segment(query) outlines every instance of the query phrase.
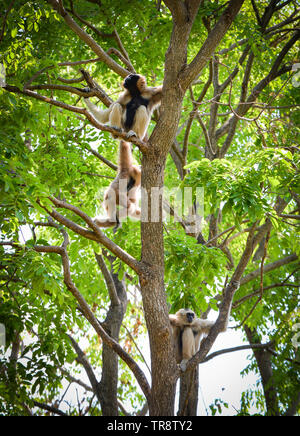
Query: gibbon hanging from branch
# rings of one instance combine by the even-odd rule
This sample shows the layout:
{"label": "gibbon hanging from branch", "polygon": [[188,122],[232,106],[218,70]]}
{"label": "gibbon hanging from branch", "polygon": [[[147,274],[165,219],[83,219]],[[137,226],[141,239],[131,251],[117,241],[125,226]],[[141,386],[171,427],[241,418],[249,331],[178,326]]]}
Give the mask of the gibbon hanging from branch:
{"label": "gibbon hanging from branch", "polygon": [[[124,79],[123,86],[125,91],[121,94],[116,102],[112,103],[108,109],[102,110],[92,103],[86,97],[85,102],[92,115],[101,123],[105,123],[109,122],[111,126],[120,131],[125,130],[128,137],[135,136],[142,140],[146,134],[153,110],[160,105],[162,94],[162,86],[156,87],[147,87],[146,78],[138,74],[130,74]],[[85,88],[86,92],[90,88]]]}
{"label": "gibbon hanging from branch", "polygon": [[140,219],[141,213],[138,203],[138,196],[141,183],[141,171],[138,166],[133,165],[132,153],[130,144],[122,140],[120,140],[119,155],[118,172],[116,177],[109,186],[104,195],[104,206],[107,216],[106,218],[100,217],[96,217],[94,221],[100,227],[113,227],[118,228],[121,221],[125,219],[128,216],[138,219]]}
{"label": "gibbon hanging from branch", "polygon": [[[206,320],[198,318],[192,310],[188,309],[181,309],[175,314],[169,314],[169,318],[172,328],[174,348],[176,358],[176,362],[180,364],[182,371],[186,371],[186,362],[193,357],[199,349],[200,345],[201,339],[209,334],[210,330],[215,323],[215,321]],[[222,331],[227,331],[228,318],[224,328]]]}

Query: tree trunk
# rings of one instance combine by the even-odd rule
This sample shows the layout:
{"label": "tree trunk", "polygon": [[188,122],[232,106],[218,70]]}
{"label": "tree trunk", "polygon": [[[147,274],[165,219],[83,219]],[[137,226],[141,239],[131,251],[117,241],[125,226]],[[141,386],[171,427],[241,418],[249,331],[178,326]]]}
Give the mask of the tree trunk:
{"label": "tree trunk", "polygon": [[197,416],[198,395],[199,383],[199,366],[197,366],[196,369],[183,374],[180,379],[180,388],[179,407],[178,416]]}
{"label": "tree trunk", "polygon": [[[254,356],[255,356],[260,374],[263,387],[266,405],[267,411],[267,416],[280,416],[277,393],[276,388],[274,381],[272,368],[271,361],[271,354],[267,350],[261,349],[253,349]],[[245,326],[244,329],[246,333],[249,343],[254,343],[258,344],[262,342],[260,342],[259,336],[255,330]]]}
{"label": "tree trunk", "polygon": [[[144,192],[142,198],[142,220],[141,224],[142,244],[142,261],[147,267],[147,274],[141,280],[141,289],[146,322],[149,335],[151,357],[152,387],[151,401],[149,405],[149,416],[173,416],[176,379],[176,365],[171,338],[171,328],[169,322],[167,305],[164,284],[164,257],[163,226],[161,216],[162,205],[161,201],[155,202],[153,196],[151,201],[151,187],[163,187],[163,180],[165,157],[155,154],[155,146],[143,158],[142,184]],[[150,213],[156,209],[158,213],[158,222],[152,222]]]}
{"label": "tree trunk", "polygon": [[[118,355],[107,345],[103,342],[102,361],[102,376],[98,386],[100,402],[103,416],[118,416],[118,412],[117,391],[119,374],[118,373]],[[118,305],[111,303],[108,313],[103,326],[109,335],[118,342],[121,325],[126,311],[127,303],[127,295],[124,281],[118,281],[118,275],[113,273],[111,268],[111,277],[112,277],[120,304]]]}

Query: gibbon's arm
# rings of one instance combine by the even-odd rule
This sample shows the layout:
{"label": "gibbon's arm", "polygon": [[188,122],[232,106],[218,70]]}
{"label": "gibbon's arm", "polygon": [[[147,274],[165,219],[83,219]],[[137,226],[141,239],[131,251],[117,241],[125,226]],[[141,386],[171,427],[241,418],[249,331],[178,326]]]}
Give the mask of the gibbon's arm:
{"label": "gibbon's arm", "polygon": [[125,111],[125,107],[126,105],[131,99],[132,98],[128,90],[125,90],[125,91],[121,93],[116,101],[116,103],[120,103],[119,104],[124,107],[123,108]]}
{"label": "gibbon's arm", "polygon": [[152,93],[152,97],[153,99],[157,99],[157,101],[160,101],[162,97],[162,94],[163,90],[162,85],[157,87],[152,88],[151,93]]}
{"label": "gibbon's arm", "polygon": [[212,326],[215,324],[215,321],[206,320],[198,318],[196,318],[192,324],[191,326],[194,332],[201,332],[201,334],[205,334],[208,335]]}
{"label": "gibbon's arm", "polygon": [[131,148],[131,144],[125,141],[121,140],[120,142],[119,155],[119,161],[118,165],[119,171],[119,179],[126,178],[128,179],[127,191],[134,187],[139,187],[141,183],[141,171],[137,165],[133,165],[133,160]]}
{"label": "gibbon's arm", "polygon": [[149,92],[154,98],[154,96],[161,97],[162,93],[162,85],[155,87],[147,87],[142,93],[142,95],[147,92]]}
{"label": "gibbon's arm", "polygon": [[124,178],[128,176],[128,174],[132,168],[133,164],[133,161],[131,149],[131,144],[125,141],[121,140],[120,142],[119,153],[119,163],[118,161],[119,173],[125,174],[121,178],[125,177]]}
{"label": "gibbon's arm", "polygon": [[159,87],[150,87],[146,89],[144,93],[142,93],[142,95],[143,97],[148,99],[150,108],[149,106],[150,111],[154,110],[156,108],[161,104],[162,92],[162,86],[157,86]]}
{"label": "gibbon's arm", "polygon": [[109,116],[112,109],[113,103],[112,104],[109,108],[102,110],[100,109],[95,105],[87,98],[85,98],[84,101],[89,110],[96,119],[98,121],[101,123],[105,123],[109,121]]}
{"label": "gibbon's arm", "polygon": [[141,184],[141,172],[140,168],[134,165],[129,173],[130,177],[135,181],[134,185],[135,187],[139,187]]}
{"label": "gibbon's arm", "polygon": [[[209,335],[210,330],[215,323],[217,321],[213,321],[197,318],[196,317],[191,326],[194,332],[201,332],[201,334]],[[223,329],[220,331],[223,332],[227,331],[227,330],[229,319],[229,313],[225,324]]]}
{"label": "gibbon's arm", "polygon": [[179,321],[178,317],[174,314],[169,314],[169,319],[172,326],[176,326],[178,327],[183,325],[182,322]]}

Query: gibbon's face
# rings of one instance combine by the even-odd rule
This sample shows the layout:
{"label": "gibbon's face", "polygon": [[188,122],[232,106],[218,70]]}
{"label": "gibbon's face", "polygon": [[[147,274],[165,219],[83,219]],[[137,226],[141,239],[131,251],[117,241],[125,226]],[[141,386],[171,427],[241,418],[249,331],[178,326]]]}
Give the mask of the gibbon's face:
{"label": "gibbon's face", "polygon": [[133,92],[137,89],[141,92],[146,88],[146,81],[145,77],[137,74],[129,74],[125,79],[123,85],[125,89],[132,93]]}
{"label": "gibbon's face", "polygon": [[187,309],[180,309],[177,313],[176,315],[179,316],[182,321],[182,322],[187,323],[191,323],[193,322],[195,317],[195,313],[191,310]]}

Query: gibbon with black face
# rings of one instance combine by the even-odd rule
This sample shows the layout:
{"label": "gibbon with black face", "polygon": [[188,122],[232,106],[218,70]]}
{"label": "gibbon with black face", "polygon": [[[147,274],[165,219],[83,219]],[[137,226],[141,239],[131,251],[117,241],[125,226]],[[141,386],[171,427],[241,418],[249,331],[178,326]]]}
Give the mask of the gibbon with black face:
{"label": "gibbon with black face", "polygon": [[138,74],[130,74],[124,79],[123,86],[125,91],[121,94],[116,102],[112,103],[108,109],[101,110],[87,99],[84,101],[92,114],[99,122],[104,123],[109,122],[111,126],[120,131],[125,129],[128,137],[135,136],[142,140],[146,134],[153,110],[160,105],[162,94],[162,86],[156,87],[147,87],[146,81],[145,77]]}
{"label": "gibbon with black face", "polygon": [[132,153],[130,144],[122,140],[120,142],[118,171],[117,175],[106,191],[104,197],[104,206],[107,214],[107,218],[100,217],[96,217],[94,221],[100,227],[113,227],[118,228],[121,221],[125,219],[127,215],[140,220],[141,211],[138,205],[138,195],[141,183],[141,172],[137,165],[133,165]]}
{"label": "gibbon with black face", "polygon": [[[188,309],[181,309],[174,315],[169,313],[169,318],[173,332],[173,338],[176,360],[180,365],[181,369],[185,372],[187,361],[193,357],[199,349],[201,339],[209,334],[210,330],[215,323],[215,321],[206,320],[198,318],[192,310]],[[223,331],[227,330],[228,319],[226,325]]]}

